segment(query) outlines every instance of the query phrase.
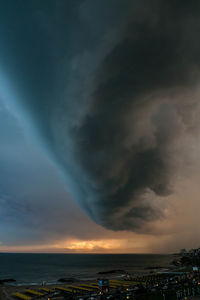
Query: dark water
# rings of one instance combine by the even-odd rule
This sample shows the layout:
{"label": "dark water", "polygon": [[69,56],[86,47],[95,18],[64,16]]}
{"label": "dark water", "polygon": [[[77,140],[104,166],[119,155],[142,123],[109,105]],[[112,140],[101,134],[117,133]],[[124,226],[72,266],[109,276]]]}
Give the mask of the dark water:
{"label": "dark water", "polygon": [[[45,280],[48,283],[55,283],[59,278],[66,277],[74,277],[78,279],[90,279],[99,277],[98,272],[107,270],[120,269],[124,270],[133,274],[144,272],[144,270],[149,272],[148,267],[160,266],[167,267],[172,260],[172,256],[168,255],[164,255],[122,254],[107,254],[103,255],[97,254],[20,254],[0,253],[0,278],[13,278],[17,280],[17,284],[27,283],[32,284],[40,283]],[[119,274],[114,276],[120,276]]]}

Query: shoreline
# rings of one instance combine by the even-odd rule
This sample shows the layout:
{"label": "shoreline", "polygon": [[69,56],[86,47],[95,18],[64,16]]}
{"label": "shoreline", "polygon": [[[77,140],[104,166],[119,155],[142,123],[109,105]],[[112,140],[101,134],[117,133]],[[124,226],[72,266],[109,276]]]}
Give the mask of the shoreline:
{"label": "shoreline", "polygon": [[[84,284],[88,284],[89,285],[95,282],[98,283],[99,278],[106,278],[110,280],[111,281],[115,281],[119,280],[124,281],[128,284],[133,281],[137,281],[137,278],[158,276],[161,274],[156,268],[156,271],[152,273],[151,271],[149,272],[141,272],[129,280],[125,280],[125,278],[123,277],[109,276],[100,275],[93,279],[89,279],[75,280],[72,282],[60,282],[50,283],[46,282],[45,284],[37,284],[39,283],[31,284],[21,284],[17,283],[5,284],[0,285],[0,300],[10,300],[17,299],[12,297],[13,294],[17,292],[20,293],[24,293],[25,290],[31,289],[41,291],[42,288],[55,289],[55,287],[65,287],[73,285],[74,286],[80,286]],[[46,296],[43,297],[37,298],[35,299],[51,299]],[[62,298],[58,298],[61,299],[65,299],[64,297]],[[54,300],[54,297],[50,298]],[[73,299],[75,299],[74,296]]]}
{"label": "shoreline", "polygon": [[[83,274],[79,277],[72,277],[76,274],[64,278],[71,279],[75,279],[71,282],[60,282],[56,279],[57,280],[41,280],[41,274],[38,278],[38,282],[21,282],[18,280],[15,282],[5,283],[0,286],[0,300],[11,300],[18,299],[11,296],[15,293],[27,294],[30,299],[39,299],[43,300],[52,299],[90,299],[82,297],[80,292],[80,297],[73,295],[69,295],[62,296],[62,288],[66,289],[71,286],[80,287],[85,285],[98,284],[98,279],[105,278],[111,281],[123,281],[126,279],[130,279],[126,281],[132,289],[136,287],[137,284],[142,286],[142,282],[135,283],[131,285],[129,280],[135,281],[139,281],[136,279],[143,277],[154,277],[158,276],[159,278],[161,273],[170,272],[170,273],[178,269],[177,267],[171,265],[171,261],[174,255],[169,256],[170,259],[165,260],[162,266],[160,262],[158,262],[153,265],[154,261],[141,268],[136,269],[137,264],[132,270],[129,266],[123,270],[119,265],[119,269],[109,269],[105,267],[105,269],[99,268],[99,272],[93,273],[90,277],[90,272]],[[32,290],[40,292],[45,288],[48,289],[53,289],[54,293],[61,296],[54,296],[48,297],[48,295],[41,296],[35,298],[35,296],[32,298],[27,293],[27,290]],[[119,287],[115,286],[117,287],[111,289],[110,293],[115,294]],[[96,299],[103,299],[96,295]],[[93,290],[93,293],[98,292],[98,288],[97,290]],[[128,293],[125,288],[123,293]],[[56,287],[61,287],[61,289],[56,289]],[[120,287],[125,286],[123,283]],[[66,276],[69,275],[66,271]],[[77,272],[78,275],[78,269]]]}

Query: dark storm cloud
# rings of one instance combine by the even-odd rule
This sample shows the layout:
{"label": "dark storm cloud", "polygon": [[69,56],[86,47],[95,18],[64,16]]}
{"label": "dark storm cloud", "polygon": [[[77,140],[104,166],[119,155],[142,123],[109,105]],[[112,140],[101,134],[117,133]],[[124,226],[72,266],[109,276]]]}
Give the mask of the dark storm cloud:
{"label": "dark storm cloud", "polygon": [[67,1],[45,1],[41,4],[37,1],[12,1],[12,8],[5,5],[3,12],[4,20],[2,28],[4,33],[3,46],[5,60],[2,64],[11,82],[17,76],[15,84],[23,106],[34,121],[40,135],[46,142],[47,148],[53,153],[54,157],[64,171],[70,188],[74,196],[92,219],[106,227],[115,230],[137,230],[145,224],[161,217],[162,213],[154,204],[153,198],[168,195],[172,190],[172,180],[177,167],[174,159],[176,144],[183,135],[193,132],[192,128],[196,126],[195,122],[189,121],[192,112],[196,109],[197,101],[191,96],[199,81],[200,46],[199,42],[200,22],[200,5],[198,1],[130,1]]}
{"label": "dark storm cloud", "polygon": [[[147,207],[142,204],[144,195],[150,190],[159,196],[165,196],[171,192],[172,168],[169,155],[171,143],[179,136],[181,128],[176,122],[177,114],[177,94],[181,88],[194,88],[195,84],[199,79],[199,43],[198,39],[199,25],[198,3],[163,1],[153,1],[150,6],[146,1],[148,13],[136,21],[131,21],[124,31],[119,41],[103,60],[96,75],[95,90],[92,95],[92,103],[91,108],[82,125],[75,133],[76,139],[80,139],[77,147],[80,151],[80,160],[85,169],[96,182],[96,189],[93,189],[96,199],[94,206],[94,215],[107,227],[114,229],[135,229],[145,221],[150,221],[160,216],[159,212],[151,207]],[[137,118],[141,118],[145,123],[148,118],[147,126],[153,126],[149,133],[147,128],[141,133]],[[168,118],[159,119],[159,114],[162,115],[162,105],[165,101],[167,105],[163,109]],[[172,116],[169,109],[172,105],[176,113]],[[128,207],[128,212],[123,212],[124,207]],[[127,123],[127,116],[130,120],[131,115],[131,120]],[[167,101],[161,98],[168,97]],[[178,100],[184,102],[184,98]],[[155,107],[152,113],[151,107]],[[118,213],[122,209],[122,214]]]}

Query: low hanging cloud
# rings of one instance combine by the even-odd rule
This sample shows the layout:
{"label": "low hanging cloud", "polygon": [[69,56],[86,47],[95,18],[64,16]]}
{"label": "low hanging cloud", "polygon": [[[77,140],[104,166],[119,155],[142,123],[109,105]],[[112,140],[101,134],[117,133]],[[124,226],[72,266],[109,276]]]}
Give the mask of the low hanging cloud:
{"label": "low hanging cloud", "polygon": [[[199,107],[199,97],[198,86],[199,82],[200,50],[199,34],[200,26],[200,3],[196,1],[130,1],[119,1],[102,1],[98,13],[91,1],[77,1],[75,5],[61,1],[44,2],[42,7],[38,1],[31,1],[16,13],[17,18],[12,21],[14,25],[9,29],[8,46],[12,43],[12,34],[19,37],[16,47],[18,51],[9,53],[10,57],[21,70],[21,79],[17,80],[18,88],[21,92],[21,105],[31,117],[41,139],[45,140],[46,146],[64,172],[68,186],[74,197],[94,221],[112,230],[122,230],[139,231],[148,223],[163,217],[162,206],[157,205],[155,199],[163,198],[173,192],[175,179],[183,168],[184,146],[188,136],[195,138],[200,128],[198,119]],[[22,25],[26,26],[25,32],[19,36]],[[5,64],[13,76],[18,74]],[[74,18],[67,18],[70,11]],[[93,12],[97,20],[94,24]],[[8,6],[5,12],[10,13]]]}
{"label": "low hanging cloud", "polygon": [[129,23],[116,44],[104,58],[96,74],[95,89],[91,96],[92,102],[89,112],[79,128],[74,130],[74,138],[79,154],[81,165],[91,179],[89,189],[94,195],[94,200],[88,203],[93,208],[91,215],[108,228],[133,230],[139,228],[144,222],[152,221],[161,216],[159,209],[155,209],[146,199],[151,197],[149,192],[153,192],[155,196],[167,196],[172,190],[173,172],[176,172],[176,156],[180,154],[175,151],[176,145],[185,135],[192,133],[191,126],[198,126],[197,117],[191,123],[187,120],[191,113],[191,105],[193,110],[197,109],[198,101],[194,95],[194,91],[199,81],[199,55],[200,45],[198,40],[199,16],[196,12],[199,5],[189,4],[184,1],[180,3],[169,1],[154,1],[151,7],[147,7],[147,13],[138,20]]}

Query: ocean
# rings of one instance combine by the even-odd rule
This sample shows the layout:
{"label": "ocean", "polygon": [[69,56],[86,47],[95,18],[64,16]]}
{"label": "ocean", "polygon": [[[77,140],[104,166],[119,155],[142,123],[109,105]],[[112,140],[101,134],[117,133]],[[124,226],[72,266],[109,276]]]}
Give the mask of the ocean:
{"label": "ocean", "polygon": [[[15,279],[17,285],[26,284],[40,284],[44,281],[48,284],[55,284],[59,278],[73,277],[78,280],[83,279],[87,280],[97,278],[103,276],[98,274],[98,272],[113,270],[123,270],[133,275],[135,275],[151,271],[151,268],[158,267],[167,268],[173,259],[172,255],[133,254],[25,254],[19,253],[15,254],[7,253],[0,253],[0,279],[11,278]],[[121,277],[122,274],[115,273],[114,277]],[[105,275],[104,277],[109,277],[109,275]]]}

